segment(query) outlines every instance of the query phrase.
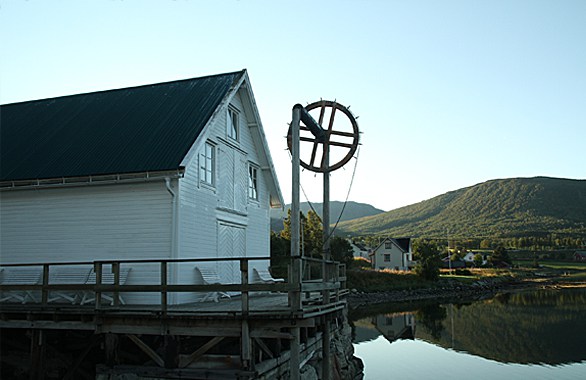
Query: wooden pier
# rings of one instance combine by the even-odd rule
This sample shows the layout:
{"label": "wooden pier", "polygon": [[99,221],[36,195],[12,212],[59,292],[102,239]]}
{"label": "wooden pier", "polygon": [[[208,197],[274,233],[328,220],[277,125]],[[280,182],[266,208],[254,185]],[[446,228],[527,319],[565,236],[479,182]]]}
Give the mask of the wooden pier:
{"label": "wooden pier", "polygon": [[[345,281],[345,267],[336,262],[305,258],[292,258],[288,281],[249,282],[255,263],[268,261],[265,256],[233,259],[153,260],[120,260],[110,261],[0,265],[0,329],[3,335],[1,356],[3,372],[10,364],[13,347],[29,347],[26,358],[31,369],[27,376],[31,379],[60,378],[84,378],[115,379],[117,375],[134,374],[145,378],[238,379],[299,378],[300,368],[309,360],[324,359],[324,376],[329,376],[331,365],[329,347],[330,334],[343,320]],[[192,268],[199,265],[223,265],[237,261],[241,274],[239,283],[191,283],[177,280],[181,268]],[[81,341],[75,343],[76,351],[64,368],[53,368],[50,359],[50,347],[64,344],[66,336],[79,336]],[[89,264],[95,274],[92,281],[56,281],[52,274],[63,268],[87,268]],[[134,283],[126,280],[123,273],[147,266],[156,266],[159,274],[149,283]],[[37,283],[7,281],[8,273],[37,268],[40,273]],[[182,297],[215,294],[217,302],[180,302]],[[88,360],[95,364],[95,374],[89,373],[83,366]],[[132,294],[137,299],[158,301],[148,303],[130,302]]]}

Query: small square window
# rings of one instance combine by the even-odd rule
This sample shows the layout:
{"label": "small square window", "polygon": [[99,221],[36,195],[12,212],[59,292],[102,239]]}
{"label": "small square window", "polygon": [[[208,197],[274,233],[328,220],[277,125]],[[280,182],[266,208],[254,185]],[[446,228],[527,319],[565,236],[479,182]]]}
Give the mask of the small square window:
{"label": "small square window", "polygon": [[391,257],[390,254],[384,254],[384,262],[389,262],[391,261]]}
{"label": "small square window", "polygon": [[214,186],[215,182],[215,146],[209,143],[206,143],[203,151],[200,156],[200,181],[206,184]]}
{"label": "small square window", "polygon": [[251,199],[258,200],[258,170],[255,166],[249,165],[248,187],[248,197]]}
{"label": "small square window", "polygon": [[239,115],[237,111],[229,107],[228,112],[228,113],[227,136],[232,139],[238,141],[239,139],[239,125],[238,121],[239,119]]}
{"label": "small square window", "polygon": [[393,242],[387,241],[385,243],[385,249],[392,249],[393,244],[391,243]]}

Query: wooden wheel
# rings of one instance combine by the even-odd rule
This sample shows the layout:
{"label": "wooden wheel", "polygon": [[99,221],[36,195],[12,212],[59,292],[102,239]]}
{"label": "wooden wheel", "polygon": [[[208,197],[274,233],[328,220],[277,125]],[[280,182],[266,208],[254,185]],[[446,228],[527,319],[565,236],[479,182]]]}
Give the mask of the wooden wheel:
{"label": "wooden wheel", "polygon": [[[306,106],[305,110],[313,116],[324,131],[324,135],[319,138],[313,135],[308,127],[300,122],[300,157],[309,156],[306,160],[300,159],[301,166],[313,172],[328,172],[336,170],[345,165],[353,156],[359,144],[359,132],[356,119],[346,107],[334,101],[319,100]],[[292,151],[291,126],[287,135],[288,147]],[[330,165],[327,165],[326,158],[329,153]]]}

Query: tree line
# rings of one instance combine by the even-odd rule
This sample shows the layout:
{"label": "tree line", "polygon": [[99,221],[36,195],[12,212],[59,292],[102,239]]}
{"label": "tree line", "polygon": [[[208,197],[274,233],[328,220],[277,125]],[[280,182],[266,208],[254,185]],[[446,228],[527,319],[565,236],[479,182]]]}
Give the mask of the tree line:
{"label": "tree line", "polygon": [[[323,258],[324,253],[323,226],[321,218],[314,211],[309,210],[306,215],[300,211],[301,228],[300,245],[301,255],[305,257],[319,258]],[[287,273],[287,266],[290,261],[291,253],[291,211],[289,208],[287,216],[283,222],[283,230],[279,232],[271,231],[270,239],[271,247],[271,268],[276,276],[286,277]],[[351,245],[346,239],[336,236],[330,236],[330,253],[333,260],[349,265],[353,262],[353,250]]]}
{"label": "tree line", "polygon": [[[425,239],[439,246],[447,244],[451,249],[458,251],[479,249],[486,250],[492,250],[501,246],[509,249],[513,249],[535,251],[550,251],[566,249],[578,249],[583,248],[586,244],[586,238],[571,236],[564,236],[560,234],[552,233],[544,236],[528,236],[501,238],[471,238],[454,236],[438,237]],[[380,241],[383,241],[386,236],[378,235],[372,235],[368,236],[356,238],[355,241],[361,241],[368,246],[376,247]]]}

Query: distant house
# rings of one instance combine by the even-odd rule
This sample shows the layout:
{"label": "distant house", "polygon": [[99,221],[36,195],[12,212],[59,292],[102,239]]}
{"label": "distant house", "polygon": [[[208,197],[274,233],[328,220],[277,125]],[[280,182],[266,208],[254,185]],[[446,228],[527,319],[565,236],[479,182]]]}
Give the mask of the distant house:
{"label": "distant house", "polygon": [[369,251],[367,247],[360,243],[353,243],[351,239],[347,239],[350,244],[353,250],[353,257],[357,258],[358,257],[369,259]]}
{"label": "distant house", "polygon": [[[469,252],[461,259],[464,261],[468,263],[474,263],[474,256],[475,256],[480,253],[478,252]],[[481,254],[483,258],[482,265],[485,265],[487,262],[485,255]]]}
{"label": "distant house", "polygon": [[[138,259],[218,258],[256,256],[269,258],[270,246],[269,207],[282,207],[283,200],[246,70],[237,72],[184,80],[11,104],[1,106],[1,129],[0,218],[2,263],[24,263]],[[127,283],[150,283],[158,278],[157,268],[141,270],[133,269]],[[237,261],[214,267],[223,281],[239,280],[240,273]],[[170,270],[169,283],[188,280],[195,274],[192,267]]]}
{"label": "distant house", "polygon": [[466,261],[464,260],[450,260],[449,256],[442,259],[442,268],[451,269],[449,268],[453,269],[466,268]]}
{"label": "distant house", "polygon": [[380,314],[372,318],[372,323],[379,332],[391,343],[399,339],[407,339],[411,340],[415,339],[415,316],[411,313],[391,313],[387,314]]}
{"label": "distant house", "polygon": [[586,251],[582,250],[576,250],[574,254],[574,260],[577,261],[586,261]]}
{"label": "distant house", "polygon": [[409,238],[399,238],[395,239],[391,238],[385,238],[369,255],[373,269],[382,270],[386,269],[403,270],[409,270],[413,265],[411,239]]}

